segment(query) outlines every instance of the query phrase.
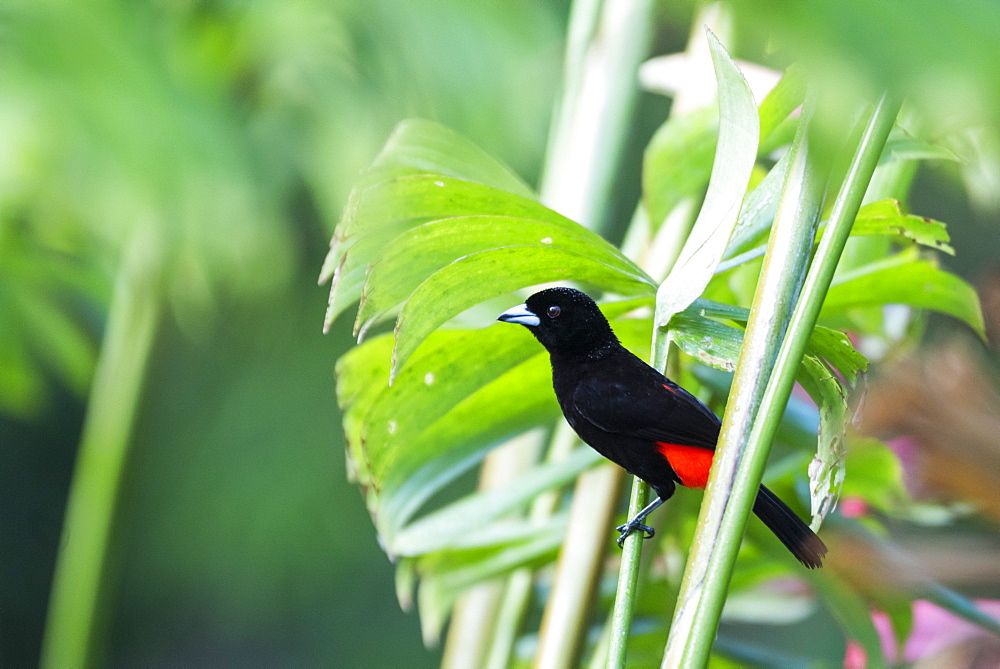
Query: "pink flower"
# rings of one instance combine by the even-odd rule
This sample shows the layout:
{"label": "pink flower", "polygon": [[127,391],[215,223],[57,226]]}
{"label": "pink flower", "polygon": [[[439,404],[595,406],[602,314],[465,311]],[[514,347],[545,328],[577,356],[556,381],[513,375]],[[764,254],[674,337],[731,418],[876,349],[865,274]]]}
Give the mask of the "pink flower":
{"label": "pink flower", "polygon": [[[880,611],[873,611],[872,618],[882,643],[882,650],[889,663],[912,663],[923,658],[935,655],[948,648],[968,641],[977,637],[990,637],[989,632],[926,600],[914,600],[913,605],[913,618],[911,631],[903,647],[903,657],[901,661],[897,656],[897,645],[893,629],[888,615]],[[869,665],[866,651],[856,642],[848,640],[844,663],[844,669],[864,669]],[[1000,620],[1000,600],[979,599],[974,601],[980,610]]]}

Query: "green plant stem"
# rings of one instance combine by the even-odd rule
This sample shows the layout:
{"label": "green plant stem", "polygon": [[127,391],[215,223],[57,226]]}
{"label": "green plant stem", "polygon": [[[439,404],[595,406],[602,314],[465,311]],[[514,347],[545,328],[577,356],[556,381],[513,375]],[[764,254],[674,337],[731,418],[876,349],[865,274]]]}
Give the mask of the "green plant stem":
{"label": "green plant stem", "polygon": [[[627,656],[627,648],[630,632],[638,579],[642,544],[642,540],[636,533],[625,541],[612,615],[610,621],[611,628],[607,653],[607,667],[624,667]],[[659,359],[655,366],[674,376],[679,372],[675,346],[671,347],[665,329],[656,329],[652,345],[654,358]],[[650,486],[637,477],[633,477],[627,518],[631,519],[647,505]]]}
{"label": "green plant stem", "polygon": [[[630,536],[624,543],[619,576],[611,621],[612,626],[607,668],[620,668],[625,666],[629,638],[631,627],[633,607],[638,579],[642,541],[642,532]],[[648,486],[639,478],[633,477],[628,514],[628,518],[632,518],[646,505]]]}
{"label": "green plant stem", "polygon": [[[703,599],[707,596],[724,600],[730,572],[740,544],[741,533],[723,544],[719,537],[725,512],[730,505],[739,505],[740,533],[745,525],[753,498],[733,499],[733,485],[739,468],[753,465],[745,455],[745,447],[774,361],[785,332],[785,327],[805,274],[819,213],[823,182],[809,153],[806,135],[811,104],[807,109],[791,148],[792,155],[752,307],[706,492],[663,659],[663,667],[686,667],[705,666],[716,634],[717,620],[700,612]],[[709,592],[705,582],[709,573],[716,570],[728,575]],[[754,456],[759,458],[758,485],[769,444]]]}
{"label": "green plant stem", "polygon": [[690,647],[682,657],[685,665],[700,666],[706,663],[721,614],[738,547],[762,476],[771,442],[794,383],[794,378],[855,219],[900,105],[884,96],[876,106],[867,124],[843,185],[833,205],[827,231],[820,243],[790,321],[749,435],[744,455],[745,464],[741,465],[733,480],[731,496],[718,533],[718,547],[704,581],[704,594],[695,613],[692,628],[698,631],[699,645]]}
{"label": "green plant stem", "polygon": [[[750,435],[749,454],[762,443],[770,443],[776,430],[794,384],[796,374],[852,228],[882,151],[899,109],[900,104],[883,96],[876,105],[866,126],[844,182],[834,202],[826,230],[818,246],[786,333],[785,341],[778,354],[770,380],[761,403],[761,408]],[[750,484],[745,475],[737,475],[734,494],[743,493],[743,487]]]}
{"label": "green plant stem", "polygon": [[149,236],[140,231],[126,250],[113,293],[106,331],[91,391],[74,474],[69,494],[60,550],[56,563],[41,658],[42,667],[83,667],[95,664],[102,619],[99,610],[109,544],[129,442],[143,388],[143,379],[160,316],[157,253]]}
{"label": "green plant stem", "polygon": [[652,33],[654,3],[650,0],[576,0],[571,11],[566,57],[564,83],[554,119],[540,190],[542,203],[587,227],[599,231],[606,227],[611,193],[617,179],[622,149],[627,139],[632,114],[638,94],[637,81],[638,66],[647,55]]}

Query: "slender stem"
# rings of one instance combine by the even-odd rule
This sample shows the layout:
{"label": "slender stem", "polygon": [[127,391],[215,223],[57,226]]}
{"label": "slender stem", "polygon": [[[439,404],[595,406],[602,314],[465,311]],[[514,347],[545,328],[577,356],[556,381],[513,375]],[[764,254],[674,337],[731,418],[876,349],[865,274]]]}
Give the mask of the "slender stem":
{"label": "slender stem", "polygon": [[[809,104],[791,149],[792,154],[753,304],[722,427],[719,442],[686,569],[663,661],[663,667],[706,666],[718,623],[700,612],[704,597],[724,597],[741,534],[725,546],[720,539],[724,513],[730,504],[747,502],[741,523],[745,523],[753,499],[733,500],[733,485],[744,458],[744,449],[789,317],[803,279],[810,254],[822,193],[822,181],[808,150],[806,135],[811,109]],[[728,577],[711,592],[705,584],[708,573],[721,568]],[[766,459],[766,447],[758,456]]]}
{"label": "slender stem", "polygon": [[105,335],[91,393],[74,475],[68,499],[61,544],[54,575],[41,661],[42,667],[81,667],[95,664],[102,619],[99,609],[108,550],[130,438],[143,388],[143,378],[160,316],[157,251],[149,236],[140,230],[126,250],[113,294]]}
{"label": "slender stem", "polygon": [[[611,627],[607,663],[607,667],[624,667],[627,655],[627,645],[629,637],[639,572],[642,543],[642,539],[629,537],[625,542],[620,569],[615,601],[610,623]],[[653,365],[671,376],[679,373],[676,348],[671,346],[665,329],[657,329],[654,333],[652,348]],[[627,519],[631,519],[646,506],[649,488],[647,484],[637,477],[633,478]]]}
{"label": "slender stem", "polygon": [[532,568],[521,568],[510,574],[507,578],[490,646],[483,665],[487,669],[505,669],[513,664],[512,659],[517,638],[530,601],[535,576]]}
{"label": "slender stem", "polygon": [[[625,540],[611,622],[612,626],[607,668],[623,668],[625,663],[632,619],[632,611],[638,579],[643,532],[636,532]],[[648,486],[639,477],[633,477],[628,514],[628,518],[633,518],[646,504]]]}

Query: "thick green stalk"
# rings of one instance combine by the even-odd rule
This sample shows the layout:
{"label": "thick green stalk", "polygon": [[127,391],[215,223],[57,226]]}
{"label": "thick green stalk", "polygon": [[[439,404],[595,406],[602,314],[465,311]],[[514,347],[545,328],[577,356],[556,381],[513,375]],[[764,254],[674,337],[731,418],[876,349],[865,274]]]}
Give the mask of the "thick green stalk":
{"label": "thick green stalk", "polygon": [[617,179],[622,149],[628,137],[628,130],[638,93],[637,78],[638,66],[647,55],[652,33],[654,3],[650,0],[575,0],[571,15],[566,60],[566,75],[553,125],[540,191],[543,203],[587,227],[599,231],[606,226],[611,194]]}
{"label": "thick green stalk", "polygon": [[705,577],[703,597],[695,614],[691,628],[700,632],[701,645],[691,647],[682,657],[685,665],[698,666],[706,663],[721,614],[738,547],[762,476],[771,442],[792,389],[795,376],[859,208],[899,108],[898,104],[883,97],[876,106],[865,129],[843,185],[834,203],[827,229],[814,257],[762,399],[744,454],[745,464],[740,467],[733,482],[731,497],[718,534],[718,549]]}
{"label": "thick green stalk", "polygon": [[68,499],[61,544],[54,575],[41,661],[43,667],[85,667],[99,662],[95,656],[102,623],[99,607],[108,550],[123,471],[128,455],[129,440],[143,388],[143,378],[160,316],[157,249],[151,236],[139,233],[127,249],[115,286],[105,334],[91,392],[74,475]]}
{"label": "thick green stalk", "polygon": [[[746,444],[775,359],[784,336],[786,324],[805,275],[818,218],[823,183],[808,149],[806,134],[811,114],[807,110],[790,150],[792,154],[753,304],[722,427],[719,442],[686,569],[663,661],[662,667],[706,666],[717,626],[698,614],[704,597],[725,596],[728,579],[716,586],[717,593],[710,593],[705,582],[709,572],[720,568],[720,562],[728,561],[730,570],[739,546],[740,536],[730,540],[731,546],[723,545],[720,539],[724,513],[731,504],[746,504],[742,519],[744,525],[753,499],[735,500],[732,495],[737,472],[744,460]],[[762,463],[767,455],[766,448],[759,454]]]}

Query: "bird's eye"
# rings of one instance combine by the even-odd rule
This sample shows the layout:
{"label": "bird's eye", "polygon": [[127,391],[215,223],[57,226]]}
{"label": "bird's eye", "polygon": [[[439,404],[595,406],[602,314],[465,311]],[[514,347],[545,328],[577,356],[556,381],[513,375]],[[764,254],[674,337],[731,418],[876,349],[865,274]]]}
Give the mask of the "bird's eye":
{"label": "bird's eye", "polygon": [[547,315],[551,318],[555,318],[559,316],[561,312],[561,308],[558,306],[550,306],[547,310]]}

